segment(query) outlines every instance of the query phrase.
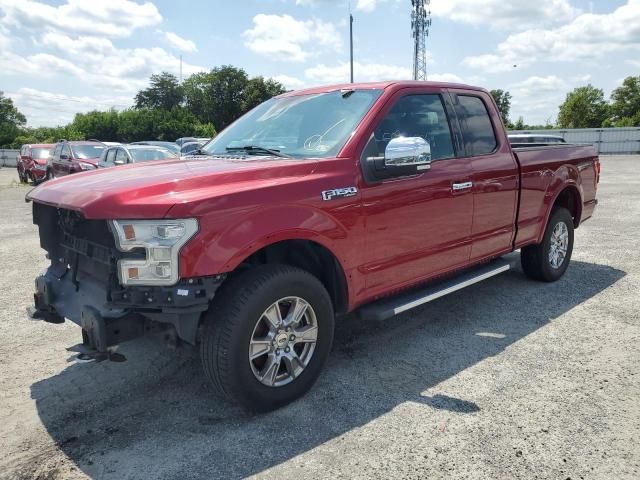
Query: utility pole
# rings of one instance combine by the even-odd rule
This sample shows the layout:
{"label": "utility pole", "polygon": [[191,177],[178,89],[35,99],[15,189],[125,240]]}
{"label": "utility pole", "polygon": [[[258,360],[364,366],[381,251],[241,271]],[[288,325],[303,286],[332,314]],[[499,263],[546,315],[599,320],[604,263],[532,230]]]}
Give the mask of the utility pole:
{"label": "utility pole", "polygon": [[430,5],[430,0],[411,0],[412,6],[411,21],[412,33],[414,44],[413,71],[413,76],[414,80],[427,80],[426,38],[428,37],[431,24],[431,12],[427,9]]}
{"label": "utility pole", "polygon": [[349,14],[350,18],[350,82],[354,84],[353,55],[353,17],[351,13]]}

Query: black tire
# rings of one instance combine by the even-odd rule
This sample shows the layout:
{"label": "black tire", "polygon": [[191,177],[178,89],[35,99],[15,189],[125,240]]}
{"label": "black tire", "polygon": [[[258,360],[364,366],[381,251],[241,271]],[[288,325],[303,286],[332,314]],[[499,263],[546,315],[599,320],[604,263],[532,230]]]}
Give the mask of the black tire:
{"label": "black tire", "polygon": [[[525,247],[521,251],[521,263],[525,274],[529,277],[536,280],[548,282],[554,282],[563,276],[569,265],[572,253],[574,240],[574,228],[573,219],[570,213],[566,208],[560,207],[554,207],[550,216],[545,232],[542,243]],[[551,238],[555,228],[560,223],[564,223],[566,227],[568,235],[568,240],[566,254],[561,263],[557,268],[553,266],[549,258],[550,254],[552,241]]]}
{"label": "black tire", "polygon": [[[205,374],[219,395],[252,411],[260,412],[269,411],[285,405],[300,397],[309,390],[318,378],[331,350],[334,331],[334,312],[329,294],[318,279],[304,270],[284,265],[263,265],[254,267],[227,280],[217,293],[205,317],[200,349]],[[249,358],[249,344],[257,324],[271,305],[283,298],[293,296],[302,298],[310,305],[317,321],[317,340],[309,362],[299,375],[284,386],[266,386],[255,376]]]}
{"label": "black tire", "polygon": [[50,168],[48,169],[47,169],[45,177],[43,181],[45,181],[50,180],[55,178],[55,177],[51,168]]}
{"label": "black tire", "polygon": [[23,173],[20,169],[17,169],[19,177],[19,180],[21,184],[26,183],[26,179]]}

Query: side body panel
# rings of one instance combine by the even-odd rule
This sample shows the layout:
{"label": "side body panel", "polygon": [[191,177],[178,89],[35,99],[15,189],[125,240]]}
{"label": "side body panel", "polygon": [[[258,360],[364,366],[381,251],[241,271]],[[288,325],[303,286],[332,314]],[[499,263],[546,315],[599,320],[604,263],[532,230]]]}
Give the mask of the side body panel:
{"label": "side body panel", "polygon": [[595,165],[597,155],[593,146],[568,146],[539,147],[516,149],[515,153],[521,165],[521,196],[518,220],[518,233],[515,244],[517,248],[533,243],[540,243],[552,207],[559,194],[568,186],[577,197],[579,214],[575,221],[577,226],[592,214],[595,204],[597,184]]}

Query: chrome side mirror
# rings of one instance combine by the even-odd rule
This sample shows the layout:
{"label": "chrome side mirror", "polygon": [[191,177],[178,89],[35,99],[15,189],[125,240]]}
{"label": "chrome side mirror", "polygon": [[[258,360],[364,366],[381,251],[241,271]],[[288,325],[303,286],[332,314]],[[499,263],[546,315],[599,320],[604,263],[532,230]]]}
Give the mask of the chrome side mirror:
{"label": "chrome side mirror", "polygon": [[431,158],[431,150],[429,142],[421,137],[398,137],[390,140],[386,147],[384,161],[385,167],[413,167],[417,170],[426,170],[430,168]]}

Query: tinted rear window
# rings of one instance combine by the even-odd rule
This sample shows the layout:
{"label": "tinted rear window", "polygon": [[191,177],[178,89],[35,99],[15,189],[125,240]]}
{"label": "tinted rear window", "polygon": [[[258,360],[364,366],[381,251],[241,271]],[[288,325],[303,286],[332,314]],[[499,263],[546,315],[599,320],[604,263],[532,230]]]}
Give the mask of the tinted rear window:
{"label": "tinted rear window", "polygon": [[481,98],[473,96],[458,95],[458,103],[456,106],[457,115],[461,125],[467,155],[473,156],[487,154],[495,150],[497,143],[492,123],[487,109]]}

